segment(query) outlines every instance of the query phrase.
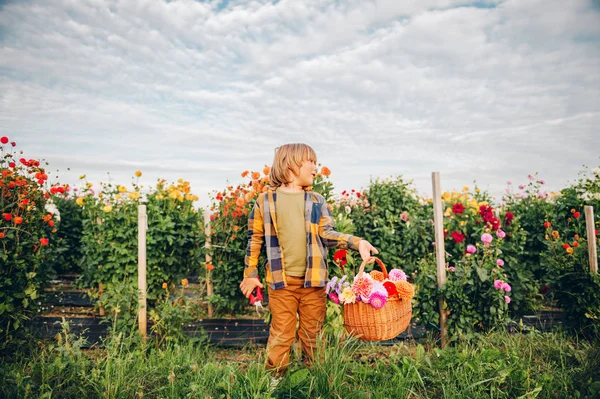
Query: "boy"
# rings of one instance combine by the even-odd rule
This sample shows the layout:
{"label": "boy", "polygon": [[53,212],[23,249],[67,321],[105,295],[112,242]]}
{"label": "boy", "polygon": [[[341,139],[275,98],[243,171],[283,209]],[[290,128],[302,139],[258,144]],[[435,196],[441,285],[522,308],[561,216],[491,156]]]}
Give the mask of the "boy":
{"label": "boy", "polygon": [[266,368],[277,376],[281,376],[289,365],[289,353],[296,336],[297,315],[299,314],[299,325],[298,336],[304,356],[308,362],[312,361],[316,345],[316,338],[323,325],[326,309],[326,298],[325,287],[328,281],[327,258],[327,247],[347,248],[359,251],[363,260],[379,253],[370,243],[358,237],[340,233],[334,230],[333,220],[324,197],[310,190],[317,171],[316,163],[317,159],[314,150],[306,144],[286,144],[276,149],[270,174],[272,187],[259,196],[249,217],[248,232],[248,243],[245,260],[244,278],[239,287],[247,298],[257,286],[263,288],[258,276],[257,269],[260,252],[264,243],[267,253],[266,280],[269,290],[269,307],[272,315],[269,339],[267,345],[267,357]]}

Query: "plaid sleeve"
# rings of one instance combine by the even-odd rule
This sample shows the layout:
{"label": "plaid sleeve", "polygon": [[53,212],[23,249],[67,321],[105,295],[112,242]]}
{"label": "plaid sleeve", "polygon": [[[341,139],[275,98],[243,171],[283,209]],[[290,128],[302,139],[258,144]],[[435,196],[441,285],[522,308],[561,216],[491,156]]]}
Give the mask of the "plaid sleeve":
{"label": "plaid sleeve", "polygon": [[245,259],[244,278],[251,277],[258,277],[258,272],[257,268],[260,254],[264,239],[264,234],[263,215],[262,210],[259,204],[260,200],[260,196],[254,206],[249,216],[248,223],[248,241]]}
{"label": "plaid sleeve", "polygon": [[327,202],[323,200],[321,204],[321,216],[319,222],[319,235],[322,239],[326,247],[335,247],[343,249],[350,249],[358,251],[359,242],[363,239],[359,237],[338,232],[335,229],[334,221],[328,206]]}

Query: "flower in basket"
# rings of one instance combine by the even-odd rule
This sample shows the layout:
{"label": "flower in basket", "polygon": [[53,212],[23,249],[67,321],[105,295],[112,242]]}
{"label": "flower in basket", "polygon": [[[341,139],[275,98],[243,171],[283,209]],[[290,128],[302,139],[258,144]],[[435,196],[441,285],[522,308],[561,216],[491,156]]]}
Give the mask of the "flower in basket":
{"label": "flower in basket", "polygon": [[375,270],[368,273],[364,272],[356,276],[352,282],[346,281],[346,276],[341,278],[333,277],[326,287],[326,292],[332,302],[338,304],[346,304],[355,303],[359,301],[370,305],[377,309],[381,308],[392,298],[404,300],[410,300],[414,295],[414,288],[407,280],[406,274],[401,269],[392,269],[386,278],[383,272]]}
{"label": "flower in basket", "polygon": [[356,296],[352,290],[353,289],[349,286],[345,286],[347,287],[344,287],[341,293],[338,298],[339,300],[338,304],[339,303],[346,304],[351,303],[355,303],[356,301]]}
{"label": "flower in basket", "polygon": [[402,280],[395,282],[396,288],[398,293],[398,297],[403,300],[411,300],[414,295],[414,288],[409,282]]}

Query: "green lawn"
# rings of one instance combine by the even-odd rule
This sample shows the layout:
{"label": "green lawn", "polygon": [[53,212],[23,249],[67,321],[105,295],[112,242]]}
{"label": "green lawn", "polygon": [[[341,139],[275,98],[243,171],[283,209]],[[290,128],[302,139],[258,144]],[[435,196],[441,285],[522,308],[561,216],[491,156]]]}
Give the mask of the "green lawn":
{"label": "green lawn", "polygon": [[457,343],[444,349],[438,349],[433,341],[405,343],[386,347],[346,340],[336,335],[327,337],[326,349],[320,355],[322,360],[309,370],[295,361],[290,371],[274,390],[270,386],[270,376],[263,368],[264,347],[249,347],[242,350],[222,350],[188,342],[181,344],[173,343],[158,349],[133,337],[123,339],[119,336],[107,341],[104,349],[81,350],[75,336],[61,335],[60,339],[38,345],[27,353],[23,351],[0,362],[0,396],[8,398],[307,398],[582,398],[600,397],[600,345],[596,342],[580,341],[561,332],[517,334],[499,332],[479,336],[469,342]]}

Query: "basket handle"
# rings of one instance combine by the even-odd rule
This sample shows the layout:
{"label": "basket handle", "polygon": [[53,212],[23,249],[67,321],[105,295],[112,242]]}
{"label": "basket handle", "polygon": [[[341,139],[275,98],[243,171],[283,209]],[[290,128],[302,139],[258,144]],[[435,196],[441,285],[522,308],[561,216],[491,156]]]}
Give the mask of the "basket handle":
{"label": "basket handle", "polygon": [[370,257],[362,262],[358,272],[357,277],[362,275],[364,273],[364,269],[365,265],[371,263],[375,263],[376,261],[380,267],[385,279],[389,278],[388,273],[386,267],[380,259],[376,257]]}

